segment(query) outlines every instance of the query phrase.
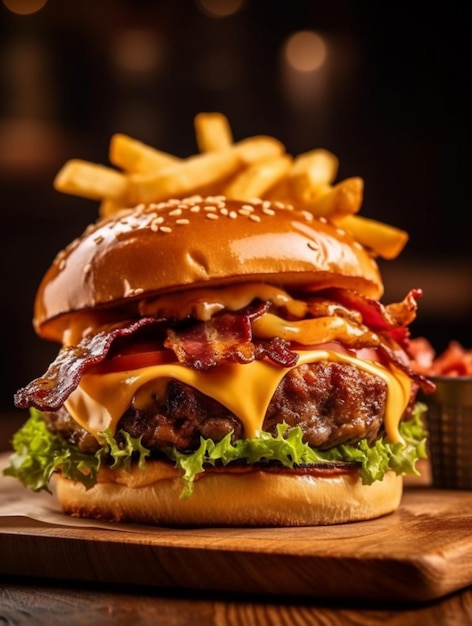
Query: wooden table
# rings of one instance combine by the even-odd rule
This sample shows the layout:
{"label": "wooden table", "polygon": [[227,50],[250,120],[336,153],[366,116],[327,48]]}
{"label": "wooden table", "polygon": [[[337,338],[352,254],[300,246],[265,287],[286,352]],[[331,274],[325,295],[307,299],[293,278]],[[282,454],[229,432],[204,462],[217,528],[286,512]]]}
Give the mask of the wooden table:
{"label": "wooden table", "polygon": [[441,626],[469,626],[472,622],[472,587],[434,602],[417,605],[399,605],[393,600],[389,603],[376,603],[375,599],[360,604],[339,601],[330,602],[262,597],[235,596],[230,594],[200,594],[176,591],[164,593],[142,588],[120,588],[98,585],[76,585],[35,581],[0,580],[0,624],[23,626],[41,625],[48,626],[144,626],[148,625],[197,626],[303,626],[307,625],[340,626],[369,626],[374,625],[409,626],[437,624]]}
{"label": "wooden table", "polygon": [[[174,581],[168,589],[160,585],[144,585],[149,564],[143,560],[140,584],[115,580],[101,580],[94,560],[108,554],[105,548],[117,541],[106,536],[107,530],[95,529],[94,538],[106,542],[91,551],[81,535],[86,529],[62,528],[56,530],[45,527],[40,533],[34,524],[3,529],[0,558],[0,624],[63,626],[79,626],[168,624],[174,626],[238,625],[245,626],[286,625],[393,625],[439,624],[446,626],[469,626],[472,622],[472,586],[460,584],[470,580],[469,522],[472,493],[464,493],[464,517],[453,493],[445,492],[446,508],[450,513],[451,533],[452,548],[446,545],[449,534],[441,526],[441,518],[435,523],[430,510],[439,495],[424,486],[429,479],[428,467],[424,467],[422,479],[407,481],[404,504],[400,513],[391,518],[393,526],[401,528],[413,519],[415,529],[424,527],[430,534],[423,564],[423,551],[412,542],[411,561],[415,566],[411,592],[398,574],[389,581],[379,580],[379,572],[387,571],[391,561],[377,562],[371,579],[361,586],[352,563],[343,570],[342,560],[336,564],[336,555],[328,563],[329,568],[336,565],[334,582],[330,585],[325,572],[319,572],[333,597],[310,595],[308,587],[301,596],[294,594],[294,570],[272,576],[272,587],[280,581],[280,591],[248,593],[243,575],[234,574],[240,588],[215,590],[203,583],[198,590]],[[45,544],[40,541],[58,543],[73,542],[72,560],[78,558],[82,541],[85,556],[81,564],[81,577],[75,580],[55,579],[48,570],[46,578],[35,568],[36,544],[44,554]],[[346,534],[345,550],[351,550],[357,533],[362,550],[368,551],[369,545],[360,526],[352,525],[353,532]],[[381,534],[380,544],[391,535],[390,519],[365,527]],[[125,540],[128,554],[139,554],[140,534]],[[351,589],[369,590],[359,596],[348,592],[334,593],[337,584],[346,586],[351,583]],[[217,540],[234,552],[234,538],[223,536]],[[269,574],[274,550],[265,548],[266,570]],[[434,552],[453,566],[435,565]],[[397,558],[408,565],[409,557],[399,548]],[[146,549],[157,549],[155,567],[162,548],[158,539],[157,544]],[[11,567],[16,553],[19,561],[14,568],[1,566],[8,560]],[[228,553],[220,562],[226,566],[235,555]],[[311,567],[319,555],[314,552],[306,561]],[[424,511],[416,497],[415,492],[428,503]],[[174,549],[181,540],[177,535],[171,537]],[[60,568],[74,567],[74,560],[68,564],[61,561]],[[201,561],[197,551],[193,557],[196,567]],[[235,567],[241,567],[245,561],[237,561]],[[206,542],[204,532],[198,541]],[[130,565],[125,557],[124,570]],[[291,590],[284,589],[284,579]],[[415,584],[419,584],[417,600]],[[40,544],[30,543],[39,539]],[[381,590],[381,598],[375,590]]]}

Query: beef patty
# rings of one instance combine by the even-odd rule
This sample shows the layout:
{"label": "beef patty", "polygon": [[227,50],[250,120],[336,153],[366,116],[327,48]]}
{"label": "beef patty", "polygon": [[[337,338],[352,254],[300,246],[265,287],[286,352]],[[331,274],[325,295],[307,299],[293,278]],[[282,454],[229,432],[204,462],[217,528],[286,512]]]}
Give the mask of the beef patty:
{"label": "beef patty", "polygon": [[[375,440],[382,426],[387,392],[386,383],[380,378],[350,364],[327,361],[301,365],[289,371],[279,384],[268,407],[263,424],[263,430],[275,434],[277,424],[284,422],[290,427],[301,426],[305,442],[318,449],[327,449],[343,443],[354,443],[362,439]],[[243,426],[240,420],[223,405],[188,385],[175,380],[169,380],[164,397],[158,399],[145,409],[129,408],[118,422],[117,431],[124,430],[134,437],[142,436],[142,445],[154,452],[168,446],[174,446],[183,451],[197,449],[201,436],[218,441],[231,432],[233,441],[243,437]],[[99,447],[95,437],[84,429],[63,408],[56,413],[45,413],[48,428],[78,446],[82,452],[94,453]]]}

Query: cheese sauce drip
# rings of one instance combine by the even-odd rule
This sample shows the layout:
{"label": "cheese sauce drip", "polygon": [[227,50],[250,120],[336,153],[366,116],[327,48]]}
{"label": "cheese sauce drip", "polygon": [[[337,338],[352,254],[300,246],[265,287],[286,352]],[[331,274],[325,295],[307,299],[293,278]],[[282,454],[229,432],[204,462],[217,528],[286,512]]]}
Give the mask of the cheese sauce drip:
{"label": "cheese sauce drip", "polygon": [[[177,363],[157,365],[135,370],[102,374],[84,374],[80,384],[65,403],[67,409],[77,422],[88,431],[96,435],[107,428],[115,432],[120,418],[130,405],[138,392],[148,383],[165,379],[176,379],[193,387],[202,393],[217,400],[237,416],[244,425],[244,437],[251,438],[257,437],[261,430],[267,408],[281,380],[291,368],[281,368],[269,362],[256,360],[247,364],[227,363],[208,371],[196,371]],[[402,441],[397,428],[409,401],[411,388],[410,379],[400,370],[390,370],[376,362],[362,360],[349,355],[326,350],[298,350],[299,360],[295,366],[325,360],[348,363],[379,377],[387,383],[387,400],[384,420],[387,436],[393,442]],[[149,392],[149,403],[155,386],[151,384]],[[141,393],[139,403],[144,403]]]}
{"label": "cheese sauce drip", "polygon": [[[206,288],[190,290],[182,293],[169,294],[150,299],[144,299],[140,301],[138,306],[139,314],[144,317],[148,316],[158,318],[165,317],[177,319],[183,319],[190,316],[203,321],[208,321],[214,315],[222,310],[238,311],[250,305],[254,300],[258,299],[264,302],[269,301],[278,308],[283,307],[291,317],[301,319],[306,315],[308,307],[305,301],[295,299],[282,289],[268,284],[260,283],[251,283],[219,288]],[[64,346],[77,345],[84,336],[95,334],[106,327],[107,323],[101,311],[85,311],[76,313],[63,333],[62,342]]]}
{"label": "cheese sauce drip", "polygon": [[223,310],[237,311],[243,309],[256,299],[272,302],[276,307],[285,307],[290,314],[298,318],[303,318],[307,310],[307,304],[301,300],[297,300],[281,289],[264,283],[249,283],[222,288],[212,289],[208,288],[202,289],[190,290],[185,293],[173,294],[158,297],[151,300],[145,300],[140,303],[139,311],[142,316],[165,317],[176,317],[181,319],[190,316],[204,321],[208,320],[216,313]]}

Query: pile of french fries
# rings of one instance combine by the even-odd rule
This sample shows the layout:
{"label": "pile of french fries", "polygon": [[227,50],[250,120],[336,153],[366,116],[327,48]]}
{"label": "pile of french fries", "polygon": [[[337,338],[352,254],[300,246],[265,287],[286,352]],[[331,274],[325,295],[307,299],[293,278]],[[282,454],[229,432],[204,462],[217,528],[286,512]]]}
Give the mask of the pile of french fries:
{"label": "pile of french fries", "polygon": [[363,201],[364,180],[356,176],[336,182],[339,164],[336,156],[326,149],[316,149],[294,156],[287,153],[284,145],[272,136],[254,136],[235,142],[228,119],[222,113],[198,113],[194,119],[194,123],[198,153],[183,160],[123,134],[112,135],[109,148],[109,160],[112,167],[77,159],[68,160],[55,177],[54,186],[58,191],[99,201],[99,216],[110,216],[122,208],[144,203],[157,203],[174,198],[182,198],[192,195],[223,195],[228,198],[246,201],[257,198],[284,202],[323,218],[351,233],[358,242],[382,258],[393,259],[400,253],[409,238],[405,231],[358,215]]}

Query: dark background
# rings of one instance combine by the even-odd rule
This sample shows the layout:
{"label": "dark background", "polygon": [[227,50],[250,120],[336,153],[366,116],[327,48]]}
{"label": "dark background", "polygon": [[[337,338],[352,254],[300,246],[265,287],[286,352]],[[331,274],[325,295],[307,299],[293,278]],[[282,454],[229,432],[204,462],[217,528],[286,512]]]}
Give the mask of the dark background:
{"label": "dark background", "polygon": [[[66,159],[76,157],[106,164],[109,138],[119,131],[182,157],[197,152],[192,121],[198,111],[221,111],[228,116],[236,140],[255,134],[270,134],[281,140],[292,155],[320,146],[335,152],[341,164],[338,179],[359,175],[365,180],[365,198],[361,214],[406,229],[411,237],[400,258],[381,264],[386,290],[384,302],[403,298],[411,288],[422,287],[424,292],[413,334],[427,336],[439,352],[453,338],[472,348],[471,318],[472,300],[470,113],[470,65],[467,59],[471,26],[469,9],[458,4],[398,3],[343,1],[284,1],[246,0],[239,12],[221,19],[207,14],[197,1],[87,1],[49,0],[41,10],[31,15],[15,15],[5,4],[21,5],[21,0],[5,0],[0,6],[0,181],[2,297],[0,327],[3,368],[0,409],[11,414],[15,389],[42,373],[59,348],[38,339],[30,326],[36,286],[57,252],[97,217],[97,202],[60,194],[52,189],[53,178]],[[285,71],[282,52],[288,37],[299,30],[315,30],[328,44],[328,58],[322,70],[300,80]]]}

